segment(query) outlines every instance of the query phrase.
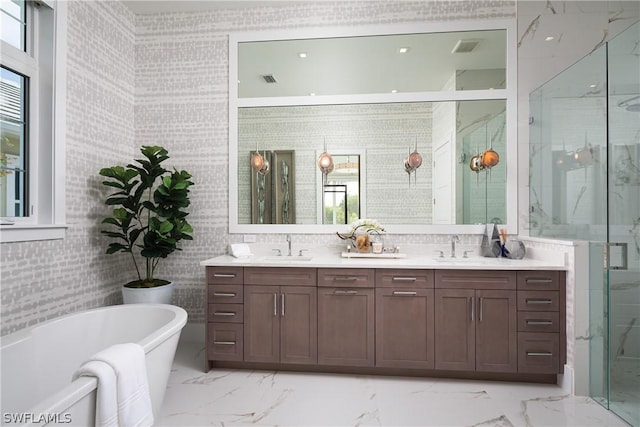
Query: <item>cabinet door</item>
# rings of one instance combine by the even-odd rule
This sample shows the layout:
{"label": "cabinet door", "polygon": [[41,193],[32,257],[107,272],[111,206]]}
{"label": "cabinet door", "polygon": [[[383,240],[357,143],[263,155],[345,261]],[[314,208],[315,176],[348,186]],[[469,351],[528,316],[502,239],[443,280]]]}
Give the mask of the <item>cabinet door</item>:
{"label": "cabinet door", "polygon": [[375,321],[374,289],[369,288],[318,288],[318,363],[325,365],[362,366],[374,366],[375,360],[374,331]]}
{"label": "cabinet door", "polygon": [[517,304],[516,291],[486,290],[476,290],[477,309],[476,330],[476,370],[490,372],[516,372],[518,360],[517,347]]}
{"label": "cabinet door", "polygon": [[252,362],[280,362],[280,322],[279,301],[280,295],[278,286],[244,286],[244,360]]}
{"label": "cabinet door", "polygon": [[434,293],[433,289],[403,288],[377,288],[376,293],[376,366],[430,369],[434,369]]}
{"label": "cabinet door", "polygon": [[435,368],[439,370],[475,370],[475,320],[476,316],[475,297],[475,291],[467,289],[435,289]]}
{"label": "cabinet door", "polygon": [[280,291],[280,363],[307,364],[317,364],[317,292],[315,287],[295,286],[281,286]]}

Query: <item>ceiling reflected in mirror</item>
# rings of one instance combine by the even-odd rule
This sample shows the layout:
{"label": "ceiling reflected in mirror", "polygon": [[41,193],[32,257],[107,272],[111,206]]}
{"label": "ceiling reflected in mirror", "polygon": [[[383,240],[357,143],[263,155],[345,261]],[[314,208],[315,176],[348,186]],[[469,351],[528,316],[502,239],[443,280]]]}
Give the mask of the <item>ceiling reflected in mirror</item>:
{"label": "ceiling reflected in mirror", "polygon": [[239,98],[394,93],[441,91],[454,72],[463,75],[466,70],[502,70],[497,76],[495,72],[482,76],[477,73],[456,90],[505,89],[506,49],[506,33],[503,29],[438,33],[286,40],[241,42],[238,47],[238,94]]}

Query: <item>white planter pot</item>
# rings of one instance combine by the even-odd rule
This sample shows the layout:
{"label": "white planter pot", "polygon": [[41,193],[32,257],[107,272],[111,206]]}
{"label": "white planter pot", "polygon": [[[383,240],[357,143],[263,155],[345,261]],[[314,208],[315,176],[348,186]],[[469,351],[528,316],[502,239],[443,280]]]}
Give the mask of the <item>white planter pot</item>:
{"label": "white planter pot", "polygon": [[130,288],[123,286],[122,289],[123,300],[124,304],[137,304],[141,303],[146,304],[171,304],[172,297],[175,286],[173,282],[166,285],[150,288]]}

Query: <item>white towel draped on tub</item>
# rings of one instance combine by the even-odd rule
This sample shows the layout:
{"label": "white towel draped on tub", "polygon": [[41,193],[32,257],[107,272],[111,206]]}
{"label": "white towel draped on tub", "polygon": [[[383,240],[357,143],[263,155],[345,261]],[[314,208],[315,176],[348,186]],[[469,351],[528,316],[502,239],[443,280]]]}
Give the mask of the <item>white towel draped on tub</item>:
{"label": "white towel draped on tub", "polygon": [[74,379],[80,376],[96,376],[98,381],[96,408],[96,426],[130,427],[139,426],[151,426],[153,422],[153,416],[146,371],[145,354],[143,349],[140,345],[132,343],[117,344],[97,353],[84,363],[74,375]]}

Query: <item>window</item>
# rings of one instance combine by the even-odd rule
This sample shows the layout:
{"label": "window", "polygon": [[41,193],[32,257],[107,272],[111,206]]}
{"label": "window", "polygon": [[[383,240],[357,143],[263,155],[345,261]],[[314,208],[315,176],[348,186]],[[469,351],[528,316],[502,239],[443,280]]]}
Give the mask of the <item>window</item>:
{"label": "window", "polygon": [[[0,5],[0,16],[2,52],[0,68],[0,242],[53,239],[64,237],[64,174],[55,175],[54,171],[64,171],[64,96],[54,97],[54,93],[64,95],[64,89],[64,35],[56,21],[63,22],[62,13],[66,13],[65,2],[12,0],[1,0]],[[54,127],[54,115],[58,118]]]}
{"label": "window", "polygon": [[1,217],[23,217],[28,216],[25,210],[26,201],[25,196],[25,178],[27,174],[25,157],[26,139],[26,123],[25,119],[27,106],[26,88],[28,80],[25,76],[6,69],[3,65],[0,76],[0,213]]}

